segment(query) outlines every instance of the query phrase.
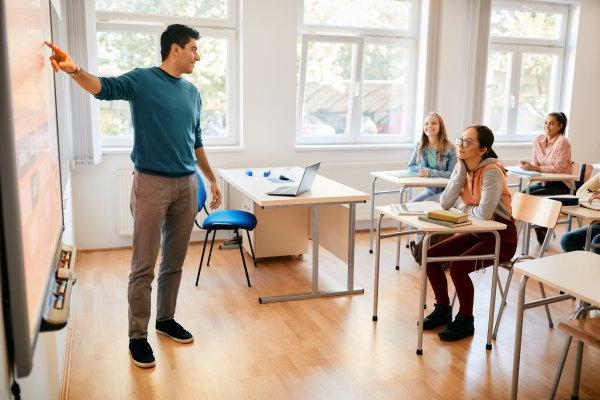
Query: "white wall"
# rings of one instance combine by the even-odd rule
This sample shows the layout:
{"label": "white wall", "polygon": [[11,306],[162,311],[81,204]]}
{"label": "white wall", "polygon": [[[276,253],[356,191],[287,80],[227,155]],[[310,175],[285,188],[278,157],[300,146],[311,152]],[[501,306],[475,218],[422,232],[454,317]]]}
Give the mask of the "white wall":
{"label": "white wall", "polygon": [[574,69],[570,118],[569,138],[573,147],[573,159],[580,162],[595,163],[600,162],[600,134],[595,116],[598,112],[598,96],[600,96],[600,24],[600,0],[582,0],[580,4],[579,17],[579,28],[577,37],[576,58]]}
{"label": "white wall", "polygon": [[[406,160],[411,149],[309,150],[295,150],[296,55],[297,27],[297,0],[264,0],[260,1],[244,1],[241,24],[242,50],[241,59],[242,65],[243,151],[208,151],[211,164],[216,167],[251,167],[255,166],[300,165],[315,161],[328,163],[345,162],[365,162]],[[131,238],[117,235],[115,227],[115,207],[113,203],[114,173],[117,169],[132,167],[128,154],[105,154],[101,165],[77,169],[73,174],[75,225],[78,246],[82,248],[118,247],[130,245]],[[571,135],[575,160],[591,161],[598,152],[598,136],[595,132],[592,107],[596,104],[596,93],[600,93],[600,56],[596,50],[600,27],[594,22],[600,19],[600,1],[584,0],[574,70],[576,74],[574,81],[572,109],[570,113]],[[443,1],[441,22],[438,89],[437,96],[438,112],[444,116],[450,135],[454,137],[462,132],[465,112],[467,80],[466,72],[469,0]],[[529,146],[499,146],[498,153],[504,159],[516,159],[529,158],[531,151]]]}

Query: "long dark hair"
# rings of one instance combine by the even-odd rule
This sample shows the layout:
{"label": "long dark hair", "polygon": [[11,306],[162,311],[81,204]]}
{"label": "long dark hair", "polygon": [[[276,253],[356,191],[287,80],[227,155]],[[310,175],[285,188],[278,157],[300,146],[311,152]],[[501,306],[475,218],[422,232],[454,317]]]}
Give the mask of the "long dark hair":
{"label": "long dark hair", "polygon": [[[450,142],[447,135],[444,122],[442,118],[439,114],[433,112],[428,114],[424,121],[426,121],[433,117],[436,118],[439,125],[438,139],[437,144],[437,155],[438,163],[441,164],[443,160],[444,153]],[[425,150],[429,143],[429,139],[425,132],[425,124],[424,124],[420,141],[418,154],[424,158],[425,156]]]}
{"label": "long dark hair", "polygon": [[566,130],[568,120],[565,114],[561,112],[553,112],[548,114],[548,116],[550,116],[554,118],[562,126],[559,132],[562,135],[566,134],[565,133],[565,128]]}
{"label": "long dark hair", "polygon": [[483,159],[490,158],[499,158],[495,152],[492,148],[494,141],[494,135],[491,129],[484,125],[475,125],[470,127],[466,129],[472,128],[476,130],[479,144],[480,148],[486,148],[487,152],[483,155]]}

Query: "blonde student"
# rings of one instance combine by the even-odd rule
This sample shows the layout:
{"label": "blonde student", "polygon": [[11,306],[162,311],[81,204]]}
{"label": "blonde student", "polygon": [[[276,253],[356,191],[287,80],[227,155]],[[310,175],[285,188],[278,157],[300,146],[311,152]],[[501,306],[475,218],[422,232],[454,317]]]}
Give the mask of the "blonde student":
{"label": "blonde student", "polygon": [[[456,164],[457,160],[455,148],[448,139],[443,119],[438,113],[430,113],[425,120],[423,129],[420,141],[416,144],[408,164],[409,171],[417,173],[422,177],[440,177],[449,178]],[[427,187],[409,201],[416,202],[436,198],[444,190],[441,188]]]}

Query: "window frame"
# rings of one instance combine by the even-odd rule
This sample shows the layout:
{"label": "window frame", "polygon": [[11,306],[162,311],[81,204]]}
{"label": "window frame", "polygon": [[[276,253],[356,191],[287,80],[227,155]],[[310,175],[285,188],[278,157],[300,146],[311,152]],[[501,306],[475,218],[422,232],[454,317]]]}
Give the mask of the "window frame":
{"label": "window frame", "polygon": [[[149,33],[155,36],[156,49],[155,58],[156,65],[160,65],[160,35],[170,23],[182,23],[194,28],[204,37],[218,39],[225,39],[227,43],[226,82],[226,107],[225,105],[227,135],[222,137],[202,136],[203,145],[207,147],[216,146],[238,146],[241,142],[240,118],[239,81],[239,46],[237,22],[238,0],[228,0],[228,17],[224,19],[212,19],[166,16],[161,15],[126,12],[102,11],[96,11],[96,30],[94,40],[97,45],[97,32],[140,33]],[[129,135],[105,135],[100,131],[101,140],[103,148],[109,148],[124,147],[129,148],[133,146],[133,132]]]}
{"label": "window frame", "polygon": [[[412,142],[414,138],[412,133],[415,129],[415,123],[418,58],[418,37],[420,18],[421,0],[412,0],[409,21],[409,28],[405,30],[399,30],[311,24],[304,24],[304,1],[300,0],[298,10],[298,30],[301,41],[300,68],[298,74],[298,85],[296,109],[296,145],[354,145],[359,146],[367,144],[403,144]],[[315,135],[307,136],[302,134],[302,126],[305,92],[308,42],[353,43],[357,45],[356,55],[353,59],[350,96],[348,110],[347,127],[344,135]],[[401,46],[407,49],[407,59],[405,89],[403,104],[402,134],[362,134],[362,110],[364,78],[364,57],[366,46],[371,44]]]}
{"label": "window frame", "polygon": [[[493,36],[490,29],[487,58],[489,63],[489,54],[494,51],[509,51],[512,55],[512,60],[510,72],[510,79],[507,97],[505,101],[508,111],[503,117],[503,124],[506,128],[506,132],[496,135],[497,142],[531,142],[540,132],[527,135],[516,133],[518,110],[518,103],[520,91],[521,66],[523,54],[547,54],[556,55],[558,59],[555,70],[550,78],[550,87],[554,92],[549,92],[549,112],[559,109],[561,95],[564,90],[563,85],[563,72],[565,67],[566,33],[568,31],[570,6],[566,4],[551,4],[525,0],[495,0],[492,4],[492,9],[503,9],[525,11],[534,11],[559,13],[563,16],[558,40],[523,38],[509,38],[501,36]],[[486,91],[484,91],[483,100],[485,110]],[[489,123],[484,118],[486,114],[482,115],[483,123]],[[487,70],[484,84],[487,85]]]}

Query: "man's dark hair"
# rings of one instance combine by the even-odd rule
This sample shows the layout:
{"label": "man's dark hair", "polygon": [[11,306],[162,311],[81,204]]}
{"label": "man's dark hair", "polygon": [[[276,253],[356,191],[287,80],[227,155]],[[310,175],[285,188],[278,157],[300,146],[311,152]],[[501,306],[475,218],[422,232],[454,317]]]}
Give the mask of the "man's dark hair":
{"label": "man's dark hair", "polygon": [[196,41],[200,38],[199,32],[192,28],[181,24],[173,24],[168,26],[166,30],[161,35],[160,41],[161,45],[161,57],[163,62],[167,58],[170,52],[172,44],[177,44],[183,49],[192,37]]}

